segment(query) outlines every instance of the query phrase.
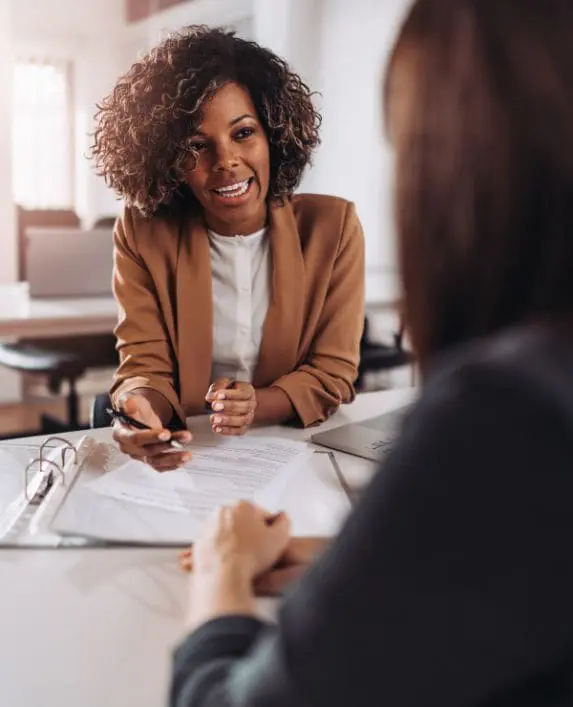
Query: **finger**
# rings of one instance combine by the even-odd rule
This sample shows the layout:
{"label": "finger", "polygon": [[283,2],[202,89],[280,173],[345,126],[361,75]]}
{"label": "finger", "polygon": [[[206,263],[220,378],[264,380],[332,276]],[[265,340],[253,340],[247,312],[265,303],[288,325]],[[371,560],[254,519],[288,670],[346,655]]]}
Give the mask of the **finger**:
{"label": "finger", "polygon": [[324,550],[329,539],[322,537],[299,537],[297,538],[291,538],[280,561],[280,565],[298,565],[311,564]]}
{"label": "finger", "polygon": [[[119,424],[115,424],[113,430],[112,437],[114,441],[118,443],[121,451],[128,454],[133,457],[140,458],[146,455],[145,446],[136,441],[141,438],[136,436],[136,432],[132,429]],[[146,440],[148,444],[158,444],[157,434],[152,432],[152,434],[148,436]]]}
{"label": "finger", "polygon": [[213,398],[218,401],[222,400],[245,401],[255,399],[255,392],[251,385],[247,388],[229,389],[217,391]]}
{"label": "finger", "polygon": [[222,377],[213,383],[209,388],[205,399],[209,402],[214,398],[216,392],[227,388],[231,385],[232,381],[229,377]]}
{"label": "finger", "polygon": [[187,430],[182,430],[178,431],[172,432],[171,437],[174,440],[182,444],[188,444],[192,442],[193,436],[191,432]]}
{"label": "finger", "polygon": [[150,458],[146,457],[146,462],[156,470],[159,471],[164,471],[173,470],[181,467],[191,459],[192,455],[188,452],[183,453],[179,452],[168,452]]}
{"label": "finger", "polygon": [[146,445],[141,448],[143,455],[149,458],[152,458],[156,456],[162,455],[172,449],[170,443],[158,443],[156,444],[152,444]]}
{"label": "finger", "polygon": [[286,513],[279,513],[274,518],[271,523],[267,523],[268,527],[268,531],[272,538],[278,549],[277,560],[282,556],[289,542],[290,536],[290,528],[291,526],[290,519]]}
{"label": "finger", "polygon": [[191,550],[187,550],[179,554],[179,566],[182,571],[187,572],[191,572],[193,568],[193,556]]}
{"label": "finger", "polygon": [[246,415],[254,412],[256,405],[255,401],[251,399],[246,401],[237,401],[233,400],[225,401],[216,401],[212,403],[212,408],[215,413],[221,413],[224,415]]}
{"label": "finger", "polygon": [[141,440],[145,443],[148,443],[160,441],[168,441],[171,437],[171,432],[167,429],[160,427],[142,430],[134,428],[118,419],[116,419],[113,424],[113,436],[118,435],[125,439],[134,439]]}
{"label": "finger", "polygon": [[246,415],[224,416],[217,414],[211,416],[211,423],[213,427],[229,427],[236,428],[247,427],[253,422],[252,412]]}
{"label": "finger", "polygon": [[[282,594],[288,586],[299,579],[304,573],[307,568],[305,565],[298,565],[276,570],[268,572],[256,579],[254,586],[257,596],[278,596]],[[192,571],[190,569],[185,571]]]}
{"label": "finger", "polygon": [[[145,449],[161,443],[167,444],[171,437],[171,433],[167,430],[143,430],[139,431],[127,430],[124,434],[123,438],[129,443],[140,448]],[[150,452],[146,451],[146,455]]]}
{"label": "finger", "polygon": [[244,436],[247,432],[248,428],[244,427],[236,428],[238,427],[225,427],[217,426],[212,428],[216,434],[224,436]]}

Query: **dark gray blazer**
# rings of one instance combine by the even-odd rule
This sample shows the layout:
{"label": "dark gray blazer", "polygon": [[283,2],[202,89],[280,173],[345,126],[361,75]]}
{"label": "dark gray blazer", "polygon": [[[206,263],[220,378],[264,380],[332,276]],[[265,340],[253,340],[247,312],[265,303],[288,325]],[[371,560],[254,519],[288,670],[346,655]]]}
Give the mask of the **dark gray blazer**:
{"label": "dark gray blazer", "polygon": [[420,402],[407,420],[400,439],[336,541],[286,599],[277,628],[246,617],[228,617],[209,622],[187,638],[176,653],[170,704],[181,707],[498,707],[573,705],[573,342],[567,335],[532,328],[517,330],[453,353],[430,374]]}

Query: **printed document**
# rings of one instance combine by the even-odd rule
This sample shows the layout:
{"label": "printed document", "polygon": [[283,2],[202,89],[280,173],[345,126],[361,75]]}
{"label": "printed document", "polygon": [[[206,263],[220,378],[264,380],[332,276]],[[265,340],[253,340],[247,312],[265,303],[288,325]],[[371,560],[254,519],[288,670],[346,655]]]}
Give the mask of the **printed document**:
{"label": "printed document", "polygon": [[193,446],[193,459],[182,469],[171,472],[158,473],[142,462],[129,460],[117,468],[86,484],[90,490],[125,503],[148,507],[193,517],[195,521],[201,521],[217,507],[239,500],[251,500],[273,512],[280,510],[281,495],[292,476],[312,456],[305,443],[265,437],[252,438],[230,438],[215,446]]}

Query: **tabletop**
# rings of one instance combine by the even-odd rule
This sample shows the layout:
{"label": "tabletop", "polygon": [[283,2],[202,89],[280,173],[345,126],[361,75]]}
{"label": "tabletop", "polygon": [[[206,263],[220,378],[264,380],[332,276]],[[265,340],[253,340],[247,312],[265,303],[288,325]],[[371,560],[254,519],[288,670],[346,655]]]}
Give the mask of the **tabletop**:
{"label": "tabletop", "polygon": [[[117,322],[117,306],[112,296],[93,297],[39,298],[30,297],[27,283],[23,282],[7,285],[0,285],[0,339],[15,339],[25,337],[32,337],[36,338],[111,333]],[[376,269],[367,271],[365,283],[367,311],[393,311],[397,309],[399,301],[399,289],[398,278],[395,272],[387,270],[380,271]]]}
{"label": "tabletop", "polygon": [[17,283],[10,285],[0,285],[0,338],[5,339],[27,337],[41,338],[48,337],[111,333],[117,322],[117,306],[112,296],[97,297],[33,298],[29,296],[27,283]]}
{"label": "tabletop", "polygon": [[[188,578],[179,571],[174,549],[119,549],[2,549],[0,553],[0,704],[18,707],[41,704],[63,707],[126,707],[156,707],[167,702],[172,649],[185,634],[188,603]],[[303,497],[313,516],[322,514],[334,533],[350,510],[333,474],[327,478],[325,470],[323,479],[318,474],[311,485],[303,478],[304,493],[294,484],[285,508],[292,512]],[[415,391],[407,389],[359,395],[354,403],[341,409],[323,427],[331,427],[384,413],[411,401]],[[366,484],[375,470],[375,464],[337,452],[336,457],[345,478],[352,486]],[[46,437],[7,440],[0,443],[1,449],[26,459]],[[258,428],[256,433],[304,440],[315,430],[297,430],[286,427]],[[258,607],[263,616],[272,617],[277,604],[271,600],[260,600]],[[110,441],[110,429],[90,431],[99,440]],[[190,429],[197,429],[208,421],[204,418],[189,418]],[[72,441],[79,439],[85,431],[65,434]]]}

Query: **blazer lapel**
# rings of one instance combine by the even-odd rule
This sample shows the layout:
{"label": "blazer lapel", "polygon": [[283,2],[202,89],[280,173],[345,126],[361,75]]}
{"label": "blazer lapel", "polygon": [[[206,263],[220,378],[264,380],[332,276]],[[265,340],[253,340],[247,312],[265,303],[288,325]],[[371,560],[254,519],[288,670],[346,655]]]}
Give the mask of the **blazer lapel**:
{"label": "blazer lapel", "polygon": [[305,293],[304,260],[297,225],[291,205],[288,201],[282,206],[273,205],[269,212],[269,232],[271,256],[271,294],[269,306],[263,329],[263,334],[258,362],[254,374],[253,381],[254,387],[266,387],[282,376],[294,370],[298,364],[299,346],[303,328]]}
{"label": "blazer lapel", "polygon": [[184,222],[179,243],[176,273],[177,311],[177,331],[180,395],[188,414],[202,412],[204,408],[204,397],[209,387],[212,367],[212,282],[209,241],[207,232],[199,217],[191,217]]}

